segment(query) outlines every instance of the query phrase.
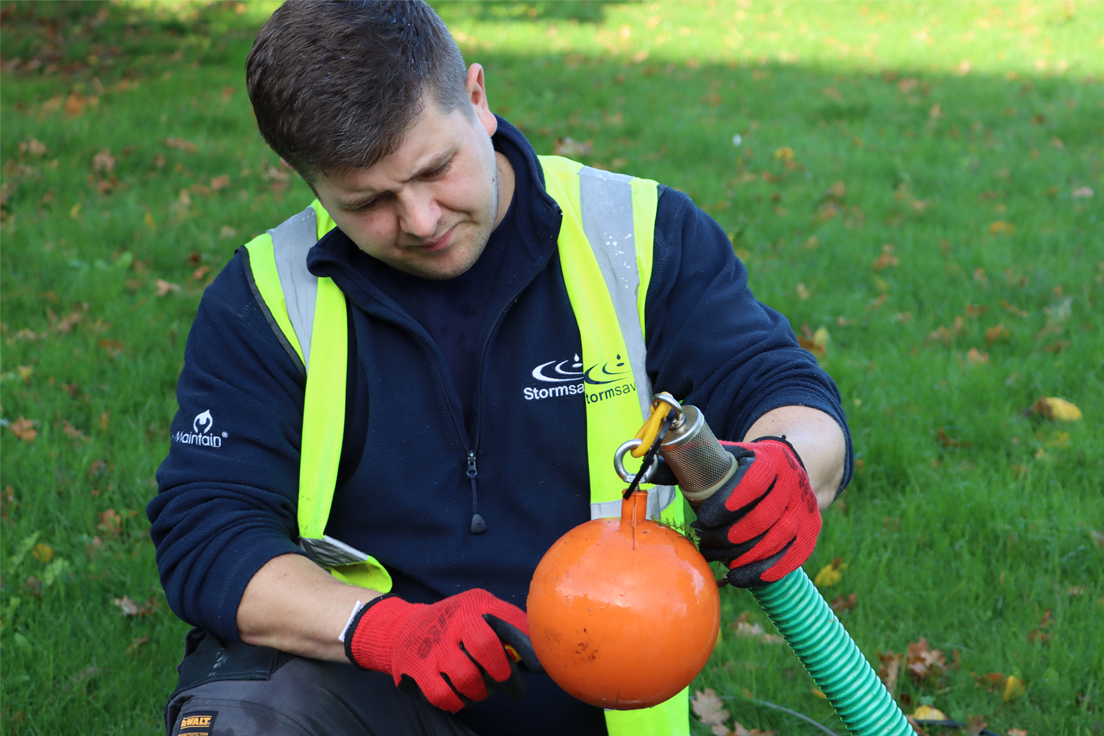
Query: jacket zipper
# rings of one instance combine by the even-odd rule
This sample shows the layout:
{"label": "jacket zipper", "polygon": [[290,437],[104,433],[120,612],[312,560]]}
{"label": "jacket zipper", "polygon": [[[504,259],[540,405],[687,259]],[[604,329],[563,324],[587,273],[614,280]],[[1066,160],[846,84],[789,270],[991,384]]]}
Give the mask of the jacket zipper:
{"label": "jacket zipper", "polygon": [[[532,277],[519,286],[496,316],[486,341],[482,346],[479,359],[475,403],[476,415],[473,422],[471,444],[467,453],[467,475],[471,482],[473,499],[473,514],[471,528],[472,534],[480,534],[486,530],[486,525],[482,517],[478,512],[476,480],[477,474],[476,455],[479,444],[482,413],[482,388],[489,344],[493,340],[501,321],[520,295],[546,266],[555,251],[554,246],[537,267]],[[453,410],[454,423],[460,428]]]}
{"label": "jacket zipper", "polygon": [[487,530],[484,520],[478,512],[478,500],[476,486],[477,471],[476,454],[473,449],[469,449],[467,455],[467,476],[470,480],[472,489],[472,510],[473,514],[471,522],[471,534],[480,534]]}

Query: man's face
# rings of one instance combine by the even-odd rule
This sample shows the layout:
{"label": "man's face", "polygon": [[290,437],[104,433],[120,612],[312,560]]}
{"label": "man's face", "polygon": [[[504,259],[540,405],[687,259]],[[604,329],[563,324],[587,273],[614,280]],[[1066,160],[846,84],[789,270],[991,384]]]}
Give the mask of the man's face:
{"label": "man's face", "polygon": [[399,270],[429,279],[450,279],[467,271],[478,259],[512,196],[512,174],[504,157],[496,154],[490,141],[498,123],[487,107],[481,68],[474,64],[467,75],[472,108],[443,115],[434,100],[427,100],[424,114],[408,128],[399,149],[369,168],[332,176],[320,175],[314,187],[320,201],[340,229],[366,253]]}

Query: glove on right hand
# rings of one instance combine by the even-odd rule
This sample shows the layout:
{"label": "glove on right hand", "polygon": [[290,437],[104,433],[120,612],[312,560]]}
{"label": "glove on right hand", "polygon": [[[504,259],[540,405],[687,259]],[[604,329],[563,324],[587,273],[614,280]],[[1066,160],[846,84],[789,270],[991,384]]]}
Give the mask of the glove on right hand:
{"label": "glove on right hand", "polygon": [[763,437],[750,443],[721,443],[737,460],[739,467],[727,484],[702,502],[698,510],[698,519],[691,526],[700,533],[699,550],[708,561],[725,561],[729,566],[728,582],[738,587],[755,587],[779,580],[800,566],[812,553],[822,523],[816,498],[811,489],[808,477],[796,453],[784,438]]}
{"label": "glove on right hand", "polygon": [[421,693],[431,704],[455,714],[466,704],[486,698],[492,685],[514,700],[525,696],[525,685],[515,661],[530,671],[542,672],[529,638],[526,613],[481,589],[472,589],[432,604],[413,604],[391,595],[375,599],[359,611],[345,632],[346,654],[360,668],[390,673],[399,689]]}

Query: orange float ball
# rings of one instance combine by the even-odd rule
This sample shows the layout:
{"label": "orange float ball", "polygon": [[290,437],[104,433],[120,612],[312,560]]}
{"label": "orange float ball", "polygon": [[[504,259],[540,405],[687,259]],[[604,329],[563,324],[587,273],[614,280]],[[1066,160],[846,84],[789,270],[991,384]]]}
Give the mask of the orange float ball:
{"label": "orange float ball", "polygon": [[626,710],[650,707],[669,699],[686,687],[706,664],[716,642],[720,620],[719,590],[708,564],[688,539],[669,528],[645,519],[647,494],[639,491],[623,503],[622,519],[598,519],[582,524],[561,537],[541,559],[531,583],[527,605],[530,636],[536,653],[547,674],[565,691],[584,702],[607,709]]}

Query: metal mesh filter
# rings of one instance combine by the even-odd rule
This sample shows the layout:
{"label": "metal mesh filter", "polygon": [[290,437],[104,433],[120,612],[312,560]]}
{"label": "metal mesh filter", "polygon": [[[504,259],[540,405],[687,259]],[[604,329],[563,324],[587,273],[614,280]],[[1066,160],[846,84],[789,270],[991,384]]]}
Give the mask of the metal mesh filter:
{"label": "metal mesh filter", "polygon": [[684,405],[682,409],[686,419],[682,426],[668,434],[665,442],[660,446],[659,451],[678,480],[679,485],[685,494],[693,494],[709,489],[725,478],[730,472],[735,458],[725,451],[696,407]]}

